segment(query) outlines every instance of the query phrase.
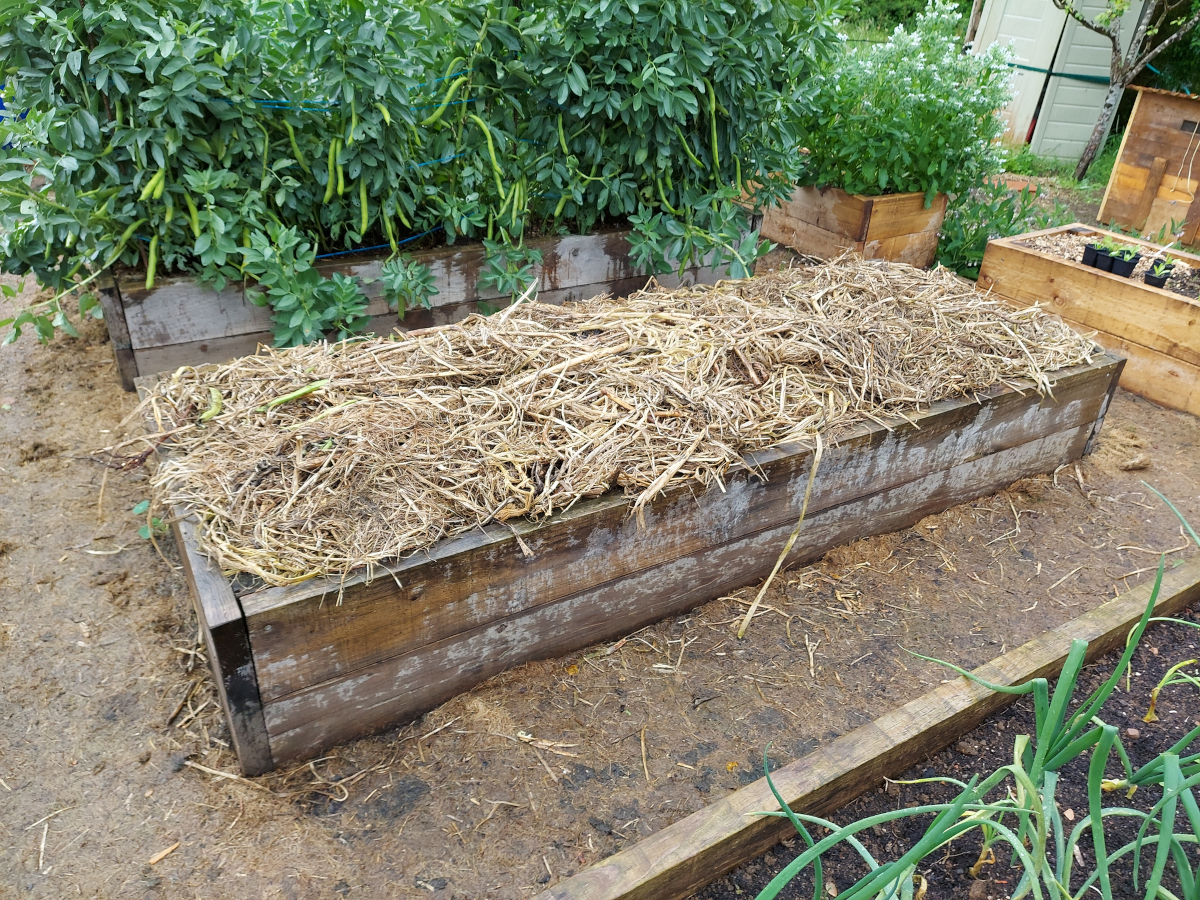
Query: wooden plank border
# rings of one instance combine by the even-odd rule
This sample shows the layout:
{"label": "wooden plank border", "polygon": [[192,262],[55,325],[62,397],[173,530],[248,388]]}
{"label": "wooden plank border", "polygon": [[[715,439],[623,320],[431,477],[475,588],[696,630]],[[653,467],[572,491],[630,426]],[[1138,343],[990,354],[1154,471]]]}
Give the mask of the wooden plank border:
{"label": "wooden plank border", "polygon": [[[752,813],[779,809],[763,778],[543,892],[536,900],[674,900],[686,897],[732,869],[762,853],[792,832],[791,824],[780,818],[756,816]],[[987,690],[959,677],[771,774],[777,788],[793,810],[814,815],[827,814],[940,750],[1016,699]],[[977,676],[1007,686],[1059,673],[1073,639],[1088,640],[1088,661],[1123,645],[1127,634],[1146,609],[1152,587],[1148,582],[973,670]],[[1175,615],[1200,600],[1200,556],[1166,572],[1154,615]]]}
{"label": "wooden plank border", "polygon": [[260,775],[274,768],[245,617],[229,582],[211,562],[197,551],[192,521],[183,508],[174,508],[172,528],[184,567],[220,701],[225,710],[234,748],[244,775]]}

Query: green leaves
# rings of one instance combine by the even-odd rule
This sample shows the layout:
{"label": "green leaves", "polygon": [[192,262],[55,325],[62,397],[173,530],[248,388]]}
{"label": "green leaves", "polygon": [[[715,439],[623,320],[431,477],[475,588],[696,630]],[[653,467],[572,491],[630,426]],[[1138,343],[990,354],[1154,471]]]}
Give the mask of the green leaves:
{"label": "green leaves", "polygon": [[[747,272],[760,248],[740,201],[744,189],[765,203],[784,195],[797,172],[797,109],[808,109],[807,80],[838,43],[833,27],[843,0],[781,5],[751,0],[567,0],[533,5],[506,0],[281,4],[266,0],[220,5],[201,0],[142,2],[51,0],[42,5],[8,4],[13,23],[0,46],[0,68],[19,70],[7,83],[2,129],[12,153],[0,161],[0,259],[5,270],[32,273],[59,292],[110,265],[142,270],[153,254],[160,276],[188,272],[215,286],[258,277],[281,345],[357,332],[366,321],[361,289],[312,271],[316,255],[401,242],[441,227],[450,243],[462,238],[490,241],[483,284],[510,295],[524,290],[536,261],[521,254],[525,236],[636,224],[639,257],[658,271],[678,270],[703,258]],[[426,282],[408,269],[390,297],[400,310],[427,302]],[[34,327],[42,340],[71,325],[57,310],[38,309],[9,328]]]}
{"label": "green leaves", "polygon": [[1008,51],[996,45],[979,54],[963,53],[957,27],[962,14],[948,0],[931,0],[911,32],[899,27],[886,44],[845,46],[835,64],[815,78],[811,112],[801,112],[802,143],[809,149],[800,183],[838,186],[851,193],[924,192],[928,205],[939,192],[958,194],[976,185],[983,174],[1000,170],[1001,161],[995,141],[1003,128],[997,112],[1009,99]]}

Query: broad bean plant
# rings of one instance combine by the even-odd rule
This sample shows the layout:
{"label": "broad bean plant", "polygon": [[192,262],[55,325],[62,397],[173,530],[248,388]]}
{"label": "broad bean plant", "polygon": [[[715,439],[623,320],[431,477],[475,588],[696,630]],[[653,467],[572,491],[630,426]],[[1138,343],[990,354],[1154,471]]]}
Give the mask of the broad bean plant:
{"label": "broad bean plant", "polygon": [[1011,97],[1010,50],[995,44],[978,54],[964,53],[958,29],[962,14],[950,0],[932,0],[910,30],[899,25],[885,44],[847,46],[837,62],[812,80],[815,96],[800,114],[800,126],[808,153],[801,183],[837,186],[848,192],[872,195],[906,192],[924,192],[927,207],[938,192],[957,194],[977,185],[984,174],[999,171],[1003,161],[996,141],[1004,126],[997,112]]}
{"label": "broad bean plant", "polygon": [[9,343],[30,325],[43,340],[69,324],[67,297],[78,297],[81,312],[99,313],[87,288],[106,271],[143,271],[148,289],[163,275],[192,274],[220,288],[230,280],[262,284],[261,300],[272,307],[279,346],[357,332],[366,322],[360,285],[323,278],[313,266],[325,255],[370,248],[396,257],[384,280],[385,293],[399,309],[428,302],[433,283],[402,252],[436,242],[483,241],[489,256],[483,280],[515,295],[527,284],[538,256],[524,242],[532,236],[628,225],[636,261],[657,272],[683,267],[707,257],[743,276],[765,247],[750,227],[743,198],[769,204],[784,194],[799,172],[797,111],[810,109],[814,73],[836,53],[841,0],[551,0],[536,5],[506,0],[424,0],[404,5],[373,0],[248,0],[234,4],[195,0],[0,0],[0,61],[5,109],[0,128],[0,265],[6,272],[32,272],[55,296],[0,320]]}

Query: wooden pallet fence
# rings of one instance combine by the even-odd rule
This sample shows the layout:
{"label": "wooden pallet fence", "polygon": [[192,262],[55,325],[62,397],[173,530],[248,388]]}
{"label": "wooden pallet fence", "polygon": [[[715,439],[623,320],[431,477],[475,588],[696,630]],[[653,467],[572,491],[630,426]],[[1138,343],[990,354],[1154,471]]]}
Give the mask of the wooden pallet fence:
{"label": "wooden pallet fence", "polygon": [[[1095,340],[1105,348],[1127,357],[1121,386],[1164,406],[1200,415],[1200,302],[1171,292],[1034,249],[1027,241],[1033,237],[1069,232],[1100,238],[1106,234],[1121,242],[1139,245],[1154,253],[1160,248],[1155,244],[1084,225],[1076,224],[988,242],[978,281],[979,288],[992,291],[1021,308],[1038,303],[1083,333],[1095,331]],[[1169,254],[1200,270],[1200,256],[1173,250]]]}
{"label": "wooden pallet fence", "polygon": [[[783,445],[751,456],[746,467],[730,472],[724,487],[695,496],[692,485],[673,486],[647,508],[644,528],[629,516],[628,500],[618,492],[579,504],[542,522],[496,525],[442,542],[424,552],[376,569],[373,581],[361,575],[251,591],[239,595],[198,551],[186,510],[180,510],[175,534],[243,771],[252,775],[311,757],[348,739],[403,723],[516,664],[558,656],[678,614],[766,575],[795,524],[812,460],[808,448]],[[1104,354],[1092,363],[1051,374],[1053,396],[1040,397],[1031,389],[995,388],[972,400],[943,401],[891,430],[875,424],[861,426],[826,452],[815,482],[805,525],[788,562],[810,562],[838,544],[909,526],[926,516],[997,490],[1022,477],[1051,470],[1082,455],[1099,430],[1120,373],[1123,360]]]}
{"label": "wooden pallet fence", "polygon": [[[749,862],[795,832],[787,820],[754,814],[779,809],[764,777],[548,889],[535,900],[681,900],[740,865]],[[1014,701],[1014,696],[992,692],[959,677],[773,772],[771,778],[790,807],[800,813],[822,817],[932,756]],[[1152,584],[1144,584],[974,670],[975,675],[997,685],[1017,685],[1038,677],[1052,678],[1060,672],[1073,639],[1088,641],[1088,661],[1121,647],[1148,605]],[[1154,615],[1172,617],[1200,601],[1200,557],[1166,572]]]}
{"label": "wooden pallet fence", "polygon": [[[270,309],[253,304],[253,289],[234,282],[219,292],[190,278],[160,278],[149,292],[141,281],[110,281],[99,290],[123,388],[133,391],[135,379],[182,367],[218,363],[255,352],[259,345],[272,345]],[[431,309],[412,309],[401,319],[387,307],[378,278],[384,257],[327,261],[317,267],[326,278],[335,273],[362,278],[368,299],[369,331],[386,335],[396,328],[410,330],[459,321],[479,309],[479,302],[503,305],[500,293],[480,288],[479,278],[485,267],[484,249],[476,243],[415,252],[413,258],[431,268],[438,293],[431,298]],[[611,231],[581,236],[549,237],[528,242],[530,247],[542,251],[537,300],[548,303],[585,299],[607,292],[619,297],[643,288],[649,277],[632,262],[626,231]],[[696,283],[713,283],[726,272],[706,265],[687,268],[681,278],[673,274],[658,277],[660,283],[667,287]]]}
{"label": "wooden pallet fence", "polygon": [[872,197],[848,194],[839,188],[800,187],[780,206],[763,210],[761,234],[764,238],[782,244],[808,256],[831,258],[851,249],[866,257],[901,262],[924,268],[932,264],[936,256],[937,242],[947,203],[946,195],[938,194],[930,207],[926,209],[924,193],[906,193]]}

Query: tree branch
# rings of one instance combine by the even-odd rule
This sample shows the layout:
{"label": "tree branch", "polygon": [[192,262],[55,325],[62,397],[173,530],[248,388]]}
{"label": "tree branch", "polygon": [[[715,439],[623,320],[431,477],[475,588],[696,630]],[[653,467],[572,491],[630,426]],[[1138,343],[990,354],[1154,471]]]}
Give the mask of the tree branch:
{"label": "tree branch", "polygon": [[1163,51],[1181,39],[1200,23],[1200,9],[1190,19],[1183,23],[1176,32],[1156,47],[1148,52],[1136,62],[1132,64],[1130,78],[1135,75]]}

